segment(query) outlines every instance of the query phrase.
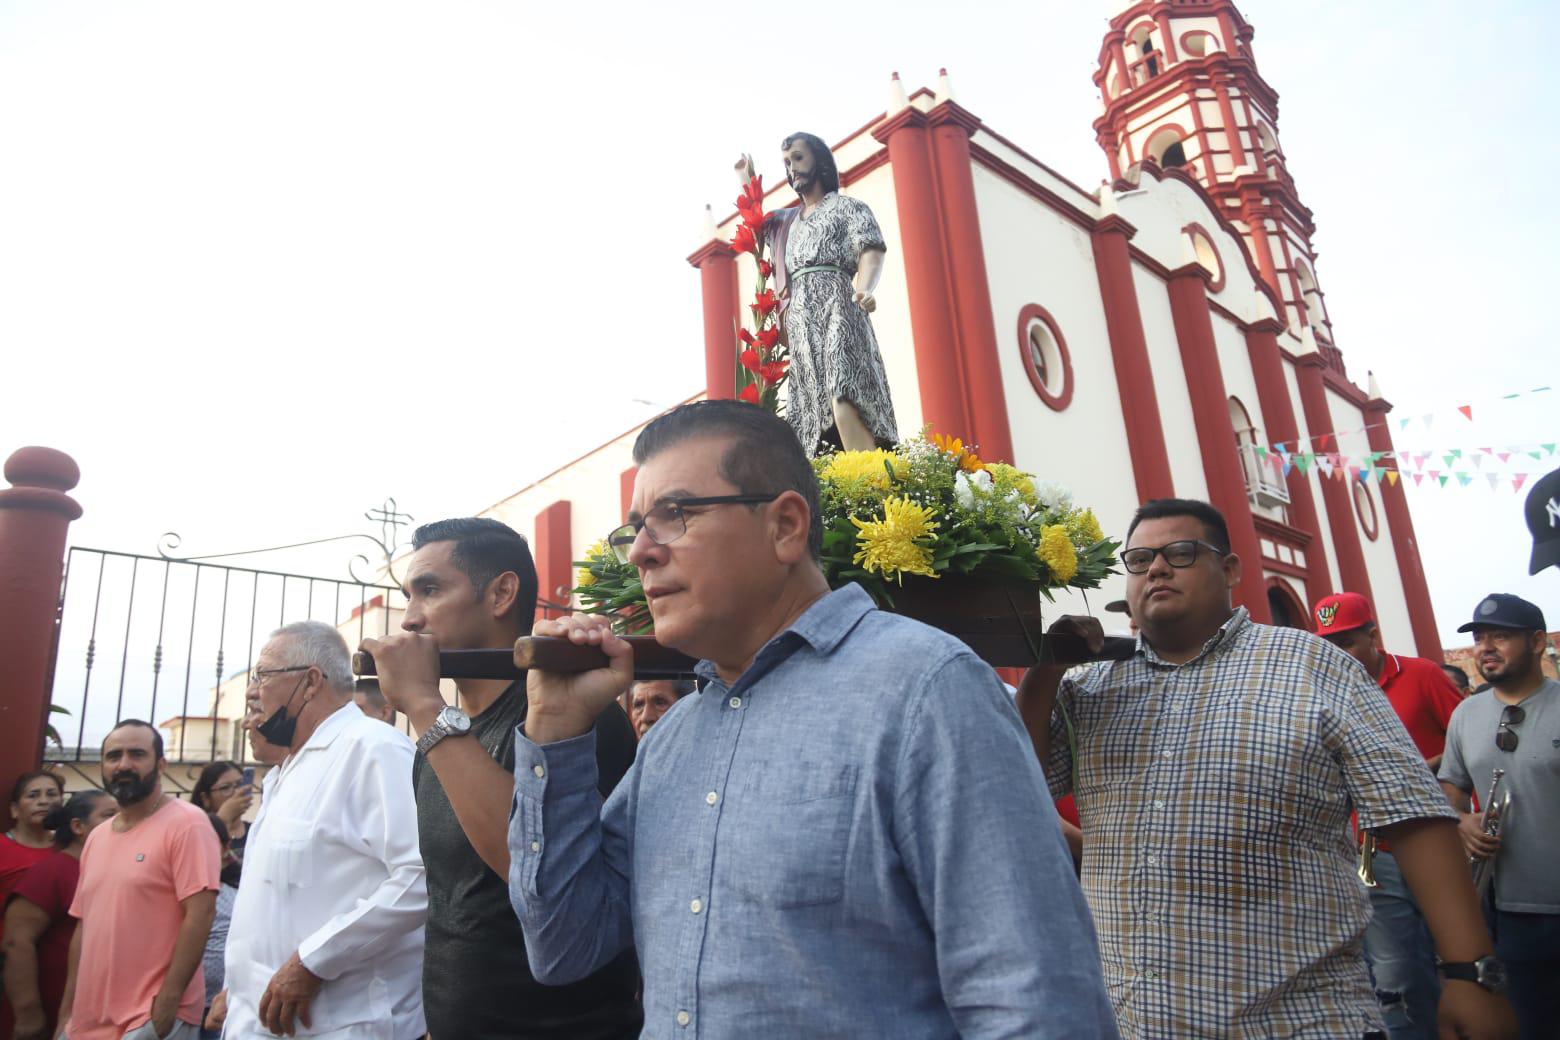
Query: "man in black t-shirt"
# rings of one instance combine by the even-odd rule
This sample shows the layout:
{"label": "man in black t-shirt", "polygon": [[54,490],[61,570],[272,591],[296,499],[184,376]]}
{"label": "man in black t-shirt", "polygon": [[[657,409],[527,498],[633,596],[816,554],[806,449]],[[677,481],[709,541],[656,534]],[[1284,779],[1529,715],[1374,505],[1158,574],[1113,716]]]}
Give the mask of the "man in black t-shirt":
{"label": "man in black t-shirt", "polygon": [[[424,525],[416,531],[404,589],[408,602],[402,626],[408,634],[363,641],[378,663],[381,692],[420,734],[413,775],[420,839],[429,895],[423,978],[423,1001],[430,1034],[439,1040],[525,1040],[532,1038],[611,1040],[638,1036],[643,1018],[637,998],[638,968],[632,947],[593,976],[565,986],[543,986],[531,977],[522,932],[508,897],[508,819],[513,798],[514,738],[528,706],[524,680],[456,680],[463,712],[418,692],[437,688],[436,677],[397,674],[396,644],[432,637],[441,649],[506,649],[532,628],[538,581],[526,541],[508,526],[491,519],[465,517]],[[626,715],[614,708],[596,723],[601,796],[607,796],[633,762],[636,741]]]}

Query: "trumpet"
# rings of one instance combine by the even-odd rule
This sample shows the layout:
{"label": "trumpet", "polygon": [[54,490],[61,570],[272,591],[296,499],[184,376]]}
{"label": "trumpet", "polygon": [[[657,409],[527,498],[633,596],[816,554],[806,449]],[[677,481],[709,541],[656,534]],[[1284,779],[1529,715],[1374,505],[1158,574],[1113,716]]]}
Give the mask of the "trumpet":
{"label": "trumpet", "polygon": [[[1509,811],[1511,801],[1509,789],[1502,798],[1500,790],[1505,770],[1497,768],[1493,770],[1492,781],[1488,794],[1483,803],[1483,811],[1481,819],[1481,828],[1484,834],[1491,837],[1500,837],[1504,818]],[[1485,858],[1469,857],[1475,888],[1482,901],[1493,879],[1495,856]]]}
{"label": "trumpet", "polygon": [[1365,887],[1373,889],[1379,887],[1373,871],[1373,860],[1377,850],[1377,836],[1372,832],[1362,832],[1360,843],[1359,861],[1357,873]]}

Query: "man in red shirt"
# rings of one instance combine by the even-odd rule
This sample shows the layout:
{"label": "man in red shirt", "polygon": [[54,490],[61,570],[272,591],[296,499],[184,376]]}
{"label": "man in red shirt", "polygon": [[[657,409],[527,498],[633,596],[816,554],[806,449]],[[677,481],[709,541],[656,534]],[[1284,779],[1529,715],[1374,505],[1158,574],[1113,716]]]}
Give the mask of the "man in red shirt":
{"label": "man in red shirt", "polygon": [[[1373,862],[1377,886],[1369,891],[1374,914],[1365,934],[1365,950],[1391,1040],[1436,1040],[1439,985],[1430,933],[1387,845],[1379,844]],[[1318,635],[1352,655],[1378,683],[1432,772],[1438,767],[1443,753],[1449,719],[1463,697],[1437,662],[1387,653],[1369,600],[1361,594],[1344,592],[1319,599],[1313,611]]]}

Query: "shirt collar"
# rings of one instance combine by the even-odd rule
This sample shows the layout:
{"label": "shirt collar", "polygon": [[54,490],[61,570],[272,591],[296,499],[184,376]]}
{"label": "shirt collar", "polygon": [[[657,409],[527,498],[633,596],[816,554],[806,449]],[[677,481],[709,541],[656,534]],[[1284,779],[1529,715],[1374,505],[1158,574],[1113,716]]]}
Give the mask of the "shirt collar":
{"label": "shirt collar", "polygon": [[1243,607],[1237,607],[1232,614],[1203,645],[1195,657],[1181,665],[1176,665],[1161,658],[1146,641],[1140,631],[1137,644],[1137,650],[1149,663],[1167,667],[1183,667],[1196,663],[1232,642],[1234,638],[1249,622],[1249,612]]}
{"label": "shirt collar", "polygon": [[1383,688],[1402,671],[1398,657],[1390,653],[1383,652],[1383,665],[1381,673],[1378,679],[1378,684]]}
{"label": "shirt collar", "polygon": [[[821,597],[805,610],[788,628],[772,637],[754,658],[754,666],[763,658],[772,656],[774,647],[799,640],[808,644],[820,655],[826,655],[839,645],[868,611],[876,609],[876,605],[868,593],[857,584],[851,583]],[[699,662],[695,670],[700,677],[710,681],[717,678],[716,665],[705,659]]]}
{"label": "shirt collar", "polygon": [[328,748],[352,720],[351,715],[347,714],[348,709],[361,714],[352,700],[348,700],[344,705],[321,722],[303,746],[292,753],[294,757],[310,750]]}

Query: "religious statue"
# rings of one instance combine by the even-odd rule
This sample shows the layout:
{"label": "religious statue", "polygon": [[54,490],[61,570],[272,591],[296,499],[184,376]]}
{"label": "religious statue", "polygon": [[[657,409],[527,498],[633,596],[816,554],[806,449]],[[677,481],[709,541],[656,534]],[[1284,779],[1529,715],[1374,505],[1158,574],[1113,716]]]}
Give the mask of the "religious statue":
{"label": "religious statue", "polygon": [[817,135],[795,132],[781,144],[788,182],[799,196],[800,204],[774,214],[765,227],[766,246],[774,260],[776,291],[781,301],[781,329],[790,357],[786,415],[804,447],[813,454],[823,440],[853,451],[892,446],[899,438],[884,366],[870,320],[886,251],[883,235],[867,204],[839,193],[840,177],[831,151]]}

